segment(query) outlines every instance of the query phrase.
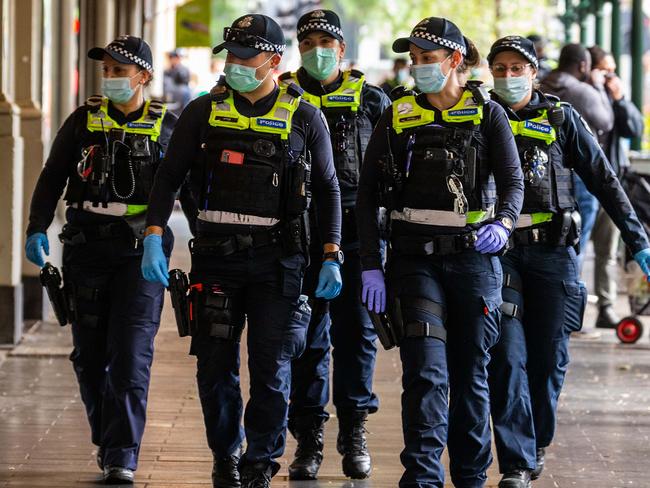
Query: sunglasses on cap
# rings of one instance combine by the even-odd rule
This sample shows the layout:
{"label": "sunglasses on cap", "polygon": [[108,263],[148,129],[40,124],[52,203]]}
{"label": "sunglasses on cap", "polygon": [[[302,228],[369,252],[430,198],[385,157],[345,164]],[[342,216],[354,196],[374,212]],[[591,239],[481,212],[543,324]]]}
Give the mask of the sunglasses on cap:
{"label": "sunglasses on cap", "polygon": [[270,50],[261,48],[260,43],[267,45],[277,54],[281,54],[279,50],[275,45],[275,44],[264,38],[250,33],[244,30],[230,27],[226,27],[224,30],[224,40],[227,42],[235,42],[246,47],[258,49],[265,51],[271,52]]}

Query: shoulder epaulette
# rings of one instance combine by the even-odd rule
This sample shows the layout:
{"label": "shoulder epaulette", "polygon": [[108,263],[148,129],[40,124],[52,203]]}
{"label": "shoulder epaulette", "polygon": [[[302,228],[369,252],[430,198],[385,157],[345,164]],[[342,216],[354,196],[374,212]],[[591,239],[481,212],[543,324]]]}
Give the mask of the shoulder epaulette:
{"label": "shoulder epaulette", "polygon": [[414,90],[410,90],[403,86],[399,85],[392,89],[389,95],[391,101],[394,101],[406,96],[416,95],[415,94]]}
{"label": "shoulder epaulette", "polygon": [[490,99],[490,94],[486,88],[482,86],[483,82],[478,80],[470,80],[466,82],[466,88],[471,92],[474,99],[476,103],[483,104],[487,103]]}
{"label": "shoulder epaulette", "polygon": [[301,97],[303,95],[304,91],[302,88],[295,83],[291,83],[287,84],[286,91],[289,95],[295,98]]}
{"label": "shoulder epaulette", "polygon": [[103,101],[103,97],[100,95],[93,95],[89,97],[88,97],[85,102],[84,104],[89,108],[91,112],[95,112],[99,110],[101,106]]}
{"label": "shoulder epaulette", "polygon": [[279,81],[284,81],[289,80],[293,78],[293,76],[292,72],[288,71],[280,75],[278,78]]}
{"label": "shoulder epaulette", "polygon": [[160,100],[152,99],[149,103],[149,112],[153,118],[157,118],[161,117],[165,109],[166,104]]}
{"label": "shoulder epaulette", "polygon": [[360,78],[365,76],[365,75],[362,71],[355,69],[351,69],[350,72],[351,75],[357,78]]}
{"label": "shoulder epaulette", "polygon": [[209,92],[211,100],[217,102],[221,102],[228,97],[228,89],[226,85],[225,76],[221,75],[214,87]]}

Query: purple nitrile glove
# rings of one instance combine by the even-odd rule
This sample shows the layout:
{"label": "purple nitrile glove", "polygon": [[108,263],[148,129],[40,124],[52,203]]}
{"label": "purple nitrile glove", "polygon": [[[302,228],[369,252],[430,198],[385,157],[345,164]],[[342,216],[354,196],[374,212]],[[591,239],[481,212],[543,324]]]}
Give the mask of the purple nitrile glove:
{"label": "purple nitrile glove", "polygon": [[380,313],[384,311],[386,307],[386,290],[383,272],[379,269],[362,271],[362,301],[366,306],[369,311],[373,311],[376,313]]}
{"label": "purple nitrile glove", "polygon": [[507,229],[498,221],[493,223],[485,225],[479,228],[477,232],[477,240],[475,244],[475,250],[483,254],[492,254],[501,250],[507,243],[509,236]]}

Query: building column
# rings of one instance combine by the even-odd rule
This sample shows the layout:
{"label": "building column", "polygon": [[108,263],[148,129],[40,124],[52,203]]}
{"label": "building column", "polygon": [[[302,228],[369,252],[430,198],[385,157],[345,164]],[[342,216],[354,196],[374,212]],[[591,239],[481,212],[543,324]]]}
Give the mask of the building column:
{"label": "building column", "polygon": [[[643,0],[633,0],[632,7],[631,61],[632,67],[632,92],[631,97],[633,102],[642,113],[643,111],[644,100],[643,87],[643,53],[644,21]],[[631,148],[637,151],[641,149],[641,138],[633,138],[631,142]]]}
{"label": "building column", "polygon": [[[29,202],[42,168],[44,152],[42,124],[43,116],[41,109],[42,47],[41,29],[42,13],[41,0],[23,0],[16,3],[15,22],[15,32],[16,60],[14,73],[15,95],[16,103],[20,109],[20,132],[23,136],[24,149],[23,156],[23,225],[27,225],[29,214]],[[24,303],[24,320],[40,320],[44,318],[44,291],[40,283],[38,267],[26,259],[23,252],[22,263],[22,276]],[[24,233],[21,232],[24,246]]]}
{"label": "building column", "polygon": [[0,223],[0,300],[0,344],[15,344],[21,339],[23,324],[23,297],[21,280],[22,246],[23,170],[23,143],[20,133],[20,109],[13,101],[14,83],[11,76],[15,69],[16,58],[15,53],[16,46],[13,37],[15,29],[15,0],[0,0],[0,155]]}

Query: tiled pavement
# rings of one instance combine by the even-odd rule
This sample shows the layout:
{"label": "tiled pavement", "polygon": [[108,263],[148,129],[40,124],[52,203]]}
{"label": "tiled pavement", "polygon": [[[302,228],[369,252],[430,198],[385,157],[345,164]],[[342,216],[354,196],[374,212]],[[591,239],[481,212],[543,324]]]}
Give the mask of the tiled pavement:
{"label": "tiled pavement", "polygon": [[[548,454],[547,471],[533,486],[540,488],[560,487],[601,488],[628,487],[650,487],[650,345],[645,337],[638,345],[626,347],[616,344],[611,333],[607,330],[601,342],[572,342],[572,362],[560,406],[560,418],[555,442]],[[69,329],[46,323],[9,354],[0,366],[0,487],[92,487],[101,483],[78,390],[67,355],[70,350]],[[136,486],[155,488],[189,488],[210,486],[211,457],[206,444],[195,383],[193,359],[187,355],[188,341],[177,337],[168,301],[163,314],[163,325],[157,338],[147,428],[141,454]],[[368,423],[370,445],[375,467],[373,478],[363,482],[345,480],[340,471],[340,459],[335,450],[336,418],[327,423],[325,461],[319,482],[287,483],[286,468],[290,455],[281,459],[282,469],[273,482],[273,487],[313,488],[396,487],[401,471],[398,455],[401,448],[399,359],[395,352],[381,352],[374,386],[382,401],[381,409]],[[184,238],[179,234],[173,265],[188,268],[188,258],[183,245]],[[500,477],[493,466],[488,486],[495,487]],[[286,453],[292,453],[295,444],[290,439]],[[594,310],[590,309],[586,322],[593,321]],[[248,391],[245,369],[243,391]]]}

